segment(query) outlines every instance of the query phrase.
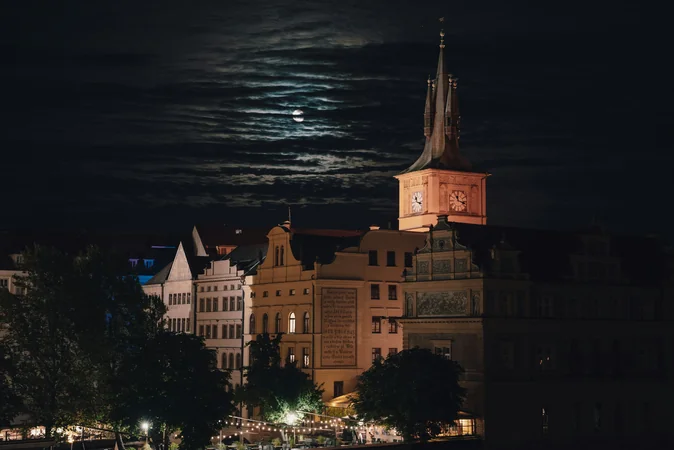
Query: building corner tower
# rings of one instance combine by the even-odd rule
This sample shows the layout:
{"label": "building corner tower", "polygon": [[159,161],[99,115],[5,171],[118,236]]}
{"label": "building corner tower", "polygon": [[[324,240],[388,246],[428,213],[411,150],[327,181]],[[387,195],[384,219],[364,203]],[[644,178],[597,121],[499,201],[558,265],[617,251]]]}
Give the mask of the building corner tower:
{"label": "building corner tower", "polygon": [[421,156],[408,168],[394,177],[399,180],[399,230],[426,232],[431,225],[437,224],[437,215],[448,215],[448,221],[482,225],[486,224],[486,178],[490,174],[472,171],[471,163],[459,153],[460,119],[457,92],[458,79],[447,73],[444,55],[444,32],[440,31],[440,49],[435,80],[429,78],[424,113],[424,123],[425,145]]}

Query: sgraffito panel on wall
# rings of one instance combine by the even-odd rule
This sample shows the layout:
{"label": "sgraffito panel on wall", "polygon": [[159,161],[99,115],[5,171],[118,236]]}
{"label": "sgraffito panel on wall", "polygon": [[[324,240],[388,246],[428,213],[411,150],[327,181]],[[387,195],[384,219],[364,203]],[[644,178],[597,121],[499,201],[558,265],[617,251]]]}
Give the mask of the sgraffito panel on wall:
{"label": "sgraffito panel on wall", "polygon": [[356,336],[357,304],[357,289],[337,288],[322,288],[322,315],[321,366],[326,367],[348,367],[357,365]]}
{"label": "sgraffito panel on wall", "polygon": [[416,310],[417,316],[437,316],[460,315],[468,315],[468,296],[466,291],[446,291],[444,292],[417,292]]}

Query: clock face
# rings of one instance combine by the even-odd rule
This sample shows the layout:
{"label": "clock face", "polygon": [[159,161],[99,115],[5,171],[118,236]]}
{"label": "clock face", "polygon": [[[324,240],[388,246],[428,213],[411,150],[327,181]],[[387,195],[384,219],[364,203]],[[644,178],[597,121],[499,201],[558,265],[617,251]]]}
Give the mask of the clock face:
{"label": "clock face", "polygon": [[422,192],[414,192],[412,195],[411,200],[411,204],[412,210],[415,214],[416,213],[422,212],[423,201],[423,197]]}
{"label": "clock face", "polygon": [[465,192],[456,190],[451,192],[449,201],[450,207],[453,211],[463,212],[467,210],[467,197]]}

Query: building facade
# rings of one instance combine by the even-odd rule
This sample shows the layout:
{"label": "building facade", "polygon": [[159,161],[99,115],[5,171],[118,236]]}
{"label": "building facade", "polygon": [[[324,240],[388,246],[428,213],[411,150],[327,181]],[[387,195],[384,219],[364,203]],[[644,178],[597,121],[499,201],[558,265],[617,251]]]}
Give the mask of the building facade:
{"label": "building facade", "polygon": [[402,334],[397,321],[402,314],[402,294],[400,287],[406,263],[411,265],[413,252],[424,243],[423,234],[373,229],[369,231],[307,230],[295,229],[287,222],[270,230],[266,261],[259,267],[251,285],[252,309],[248,321],[247,332],[251,338],[260,333],[283,334],[281,345],[282,359],[295,363],[309,374],[315,383],[323,387],[326,401],[353,391],[357,376],[371,366],[373,359],[383,357],[402,348]]}
{"label": "building facade", "polygon": [[444,215],[426,236],[426,244],[416,255],[403,287],[405,297],[404,348],[423,347],[458,361],[465,370],[462,382],[469,392],[463,409],[477,419],[477,430],[491,447],[513,447],[539,441],[570,445],[611,440],[650,440],[671,437],[668,409],[674,398],[674,333],[670,274],[643,268],[645,261],[659,267],[668,267],[668,258],[654,240],[611,237],[597,230],[575,233],[557,233],[451,224]]}

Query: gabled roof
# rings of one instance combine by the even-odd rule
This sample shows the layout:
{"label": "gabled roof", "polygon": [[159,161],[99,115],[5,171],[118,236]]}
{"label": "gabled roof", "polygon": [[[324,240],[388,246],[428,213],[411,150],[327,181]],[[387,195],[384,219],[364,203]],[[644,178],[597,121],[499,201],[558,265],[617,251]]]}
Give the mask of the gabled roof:
{"label": "gabled roof", "polygon": [[359,245],[360,239],[367,232],[362,230],[296,229],[292,228],[288,231],[292,233],[290,242],[293,255],[306,268],[313,268],[314,262],[318,262],[322,264],[328,264],[334,261],[335,253],[346,248]]}
{"label": "gabled roof", "polygon": [[156,274],[149,280],[144,285],[156,285],[164,283],[167,279],[172,267],[173,262],[171,262],[165,266]]}

